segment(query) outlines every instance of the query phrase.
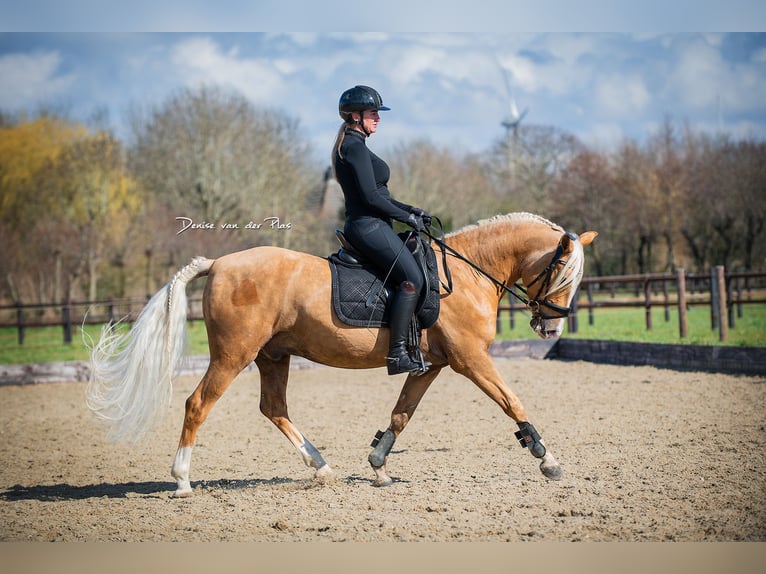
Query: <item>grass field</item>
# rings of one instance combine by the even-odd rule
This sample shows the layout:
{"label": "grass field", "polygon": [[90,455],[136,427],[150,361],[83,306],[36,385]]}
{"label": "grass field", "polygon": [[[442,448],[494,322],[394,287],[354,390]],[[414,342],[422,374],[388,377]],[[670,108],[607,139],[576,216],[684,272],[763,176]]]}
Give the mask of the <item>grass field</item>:
{"label": "grass field", "polygon": [[[691,307],[687,312],[687,336],[681,340],[679,333],[678,311],[674,308],[670,310],[669,320],[665,319],[664,311],[660,308],[652,309],[652,329],[647,331],[645,321],[645,312],[643,308],[620,309],[595,309],[593,324],[589,324],[588,311],[583,309],[578,315],[578,329],[576,333],[569,333],[565,327],[564,336],[570,338],[602,340],[704,345],[725,345],[766,347],[766,305],[751,304],[743,306],[743,317],[735,317],[735,327],[728,330],[728,339],[723,344],[719,339],[719,331],[712,329],[710,311],[706,306]],[[498,335],[498,339],[521,339],[530,338],[531,332],[528,326],[528,314],[516,313],[516,329],[509,329],[509,317],[506,312],[502,317],[502,331]]]}
{"label": "grass field", "polygon": [[[568,333],[565,327],[564,337],[572,338],[662,343],[677,343],[703,345],[729,345],[766,347],[766,305],[745,305],[742,317],[736,317],[736,324],[725,343],[719,341],[718,331],[711,328],[710,313],[707,307],[692,307],[688,313],[688,337],[679,339],[678,319],[676,310],[671,310],[670,320],[666,321],[662,309],[653,310],[651,331],[646,331],[644,309],[599,309],[595,311],[593,325],[589,325],[588,312],[582,310],[578,316],[578,333]],[[70,346],[63,343],[62,327],[27,328],[24,345],[18,345],[16,329],[0,328],[0,364],[38,363],[88,359],[88,349],[82,338],[97,340],[100,334],[100,326],[85,326],[84,338],[82,328],[76,328]],[[497,339],[529,339],[535,337],[529,327],[529,314],[517,312],[515,329],[510,329],[508,313],[503,314],[501,331]],[[207,354],[206,332],[202,321],[196,321],[189,327],[189,354]]]}

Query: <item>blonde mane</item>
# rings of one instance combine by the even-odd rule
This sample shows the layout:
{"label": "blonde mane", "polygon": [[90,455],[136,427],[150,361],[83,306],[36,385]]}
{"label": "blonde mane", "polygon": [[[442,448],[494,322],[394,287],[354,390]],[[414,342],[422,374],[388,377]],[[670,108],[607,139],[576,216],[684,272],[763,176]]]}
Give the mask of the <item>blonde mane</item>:
{"label": "blonde mane", "polygon": [[[565,289],[572,287],[570,295],[573,295],[582,278],[584,265],[584,252],[583,247],[579,240],[574,240],[573,245],[573,250],[563,266],[555,275],[547,291],[546,296],[550,297]],[[565,233],[565,229],[545,218],[535,214],[524,212],[516,212],[512,213],[497,215],[463,227],[444,236],[447,238],[474,230],[488,227],[492,225],[504,223],[525,222],[539,223],[545,225],[558,232]]]}
{"label": "blonde mane", "polygon": [[573,241],[573,250],[563,266],[557,274],[549,287],[547,295],[550,297],[567,288],[571,287],[570,296],[570,302],[575,293],[576,289],[580,282],[583,274],[584,262],[584,252],[583,247],[579,240]]}
{"label": "blonde mane", "polygon": [[467,225],[455,231],[449,233],[444,237],[448,237],[468,231],[489,225],[506,222],[538,222],[550,226],[552,229],[563,232],[565,231],[562,227],[552,222],[541,216],[535,214],[524,212],[515,212],[513,213],[496,215],[489,218],[480,220],[476,223]]}

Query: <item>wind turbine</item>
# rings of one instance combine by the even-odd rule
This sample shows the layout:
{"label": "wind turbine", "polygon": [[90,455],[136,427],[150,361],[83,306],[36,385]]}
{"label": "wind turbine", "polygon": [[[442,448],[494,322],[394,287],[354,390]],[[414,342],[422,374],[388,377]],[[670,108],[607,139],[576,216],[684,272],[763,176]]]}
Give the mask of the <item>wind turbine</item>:
{"label": "wind turbine", "polygon": [[504,81],[509,100],[509,115],[500,124],[505,127],[509,141],[512,134],[514,139],[518,138],[518,129],[521,122],[530,110],[526,107],[520,113],[516,102],[510,80],[510,72],[504,67],[502,67]]}
{"label": "wind turbine", "polygon": [[501,65],[502,70],[509,102],[509,115],[500,123],[506,130],[506,141],[508,157],[507,158],[509,175],[512,187],[515,183],[515,178],[516,166],[518,159],[518,147],[519,127],[522,121],[528,112],[528,107],[520,112],[516,102],[511,84],[510,77],[511,72]]}

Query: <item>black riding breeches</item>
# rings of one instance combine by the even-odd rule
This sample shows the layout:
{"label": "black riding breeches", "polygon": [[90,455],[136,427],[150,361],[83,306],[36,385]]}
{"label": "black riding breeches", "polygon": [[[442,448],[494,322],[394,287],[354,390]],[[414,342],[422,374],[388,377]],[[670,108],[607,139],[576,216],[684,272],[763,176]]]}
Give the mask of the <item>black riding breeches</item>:
{"label": "black riding breeches", "polygon": [[421,293],[424,285],[424,278],[422,272],[413,255],[394,231],[385,221],[372,217],[363,217],[347,220],[344,227],[344,234],[352,245],[356,248],[380,270],[384,275],[388,275],[388,283],[393,286],[398,286],[406,280],[413,284],[417,293]]}

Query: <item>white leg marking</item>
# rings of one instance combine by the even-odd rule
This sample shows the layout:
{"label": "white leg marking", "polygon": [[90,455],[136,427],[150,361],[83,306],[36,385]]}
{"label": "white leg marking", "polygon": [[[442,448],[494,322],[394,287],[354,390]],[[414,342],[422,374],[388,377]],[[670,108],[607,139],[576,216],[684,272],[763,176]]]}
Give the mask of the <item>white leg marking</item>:
{"label": "white leg marking", "polygon": [[177,452],[171,470],[171,474],[177,481],[177,489],[173,495],[177,497],[183,497],[192,495],[192,490],[189,478],[192,447],[180,447]]}

